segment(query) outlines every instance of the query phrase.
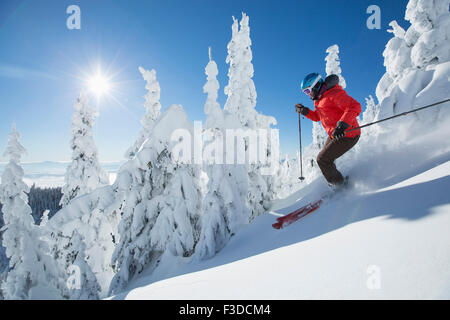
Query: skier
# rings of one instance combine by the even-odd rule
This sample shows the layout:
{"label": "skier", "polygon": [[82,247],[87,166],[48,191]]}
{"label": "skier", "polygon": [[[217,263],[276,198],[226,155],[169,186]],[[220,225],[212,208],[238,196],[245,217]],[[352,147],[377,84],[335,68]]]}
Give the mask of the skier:
{"label": "skier", "polygon": [[324,79],[317,73],[311,73],[305,77],[301,84],[302,91],[310,97],[314,102],[315,110],[313,111],[299,103],[295,107],[295,111],[316,122],[321,121],[322,125],[327,133],[328,138],[323,148],[319,153],[317,157],[317,162],[325,178],[331,187],[342,187],[346,181],[340,172],[336,168],[334,161],[352,148],[358,141],[360,137],[360,131],[359,129],[348,132],[345,131],[359,126],[356,117],[361,113],[361,105],[346,93],[339,84],[339,76],[331,74]]}

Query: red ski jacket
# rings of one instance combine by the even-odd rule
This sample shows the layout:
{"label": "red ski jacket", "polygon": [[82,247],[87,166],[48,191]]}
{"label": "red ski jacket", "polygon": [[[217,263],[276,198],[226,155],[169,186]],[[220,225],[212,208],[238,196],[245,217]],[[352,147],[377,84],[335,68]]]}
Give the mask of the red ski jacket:
{"label": "red ski jacket", "polygon": [[[359,127],[356,117],[361,113],[361,104],[351,97],[344,91],[340,85],[336,85],[323,93],[320,99],[314,101],[315,109],[314,111],[310,110],[306,117],[316,122],[321,121],[322,125],[331,138],[332,134],[337,125],[337,121],[342,121],[350,125],[349,130],[352,128]],[[345,137],[351,138],[360,135],[360,129],[349,132],[346,133]]]}

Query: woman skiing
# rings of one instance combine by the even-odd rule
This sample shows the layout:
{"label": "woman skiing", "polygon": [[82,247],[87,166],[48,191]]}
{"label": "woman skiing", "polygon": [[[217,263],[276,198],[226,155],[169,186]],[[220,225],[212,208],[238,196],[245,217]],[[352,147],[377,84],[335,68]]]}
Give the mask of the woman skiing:
{"label": "woman skiing", "polygon": [[300,104],[295,104],[296,112],[300,113],[311,120],[316,122],[321,121],[323,127],[328,134],[328,138],[323,148],[319,153],[317,157],[317,162],[324,176],[330,185],[335,186],[340,186],[344,183],[344,179],[342,175],[337,169],[334,163],[335,160],[340,157],[353,147],[358,142],[360,135],[359,129],[348,132],[346,130],[359,127],[357,120],[357,116],[361,113],[361,104],[347,94],[339,84],[339,79],[337,75],[330,75],[323,80],[320,75],[315,72],[306,76],[301,84],[302,91],[306,94],[314,101],[315,109],[314,111]]}

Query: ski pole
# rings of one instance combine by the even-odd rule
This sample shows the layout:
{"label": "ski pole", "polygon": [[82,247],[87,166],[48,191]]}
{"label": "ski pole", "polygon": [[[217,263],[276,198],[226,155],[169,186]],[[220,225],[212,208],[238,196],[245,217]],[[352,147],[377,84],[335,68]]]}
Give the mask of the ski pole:
{"label": "ski pole", "polygon": [[346,131],[346,132],[350,132],[356,130],[373,125],[377,123],[383,122],[394,118],[407,115],[407,114],[415,112],[428,108],[441,104],[445,103],[450,101],[450,99],[447,99],[442,101],[427,105],[423,107],[418,108],[393,116],[377,121],[367,124],[354,128],[347,130]]}
{"label": "ski pole", "polygon": [[299,131],[299,137],[300,155],[300,167],[301,173],[299,178],[302,182],[305,178],[303,177],[302,166],[302,150],[301,133],[301,117],[300,113],[298,113],[298,117]]}

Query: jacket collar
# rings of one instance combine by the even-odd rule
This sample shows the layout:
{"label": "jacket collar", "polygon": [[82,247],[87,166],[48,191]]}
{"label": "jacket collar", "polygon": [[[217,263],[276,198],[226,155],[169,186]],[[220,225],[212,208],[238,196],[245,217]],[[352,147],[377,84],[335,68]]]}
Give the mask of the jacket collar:
{"label": "jacket collar", "polygon": [[321,99],[337,91],[343,90],[341,86],[339,85],[335,85],[335,86],[331,88],[326,90],[315,100],[314,101],[314,105],[317,106]]}
{"label": "jacket collar", "polygon": [[336,87],[337,86],[339,86],[339,78],[337,75],[333,74],[330,75],[325,78],[325,79],[319,92],[316,99],[314,100],[320,100],[326,92]]}
{"label": "jacket collar", "polygon": [[322,93],[322,94],[319,99],[332,93],[333,92],[341,90],[343,90],[341,86],[338,84],[333,87],[329,89]]}

